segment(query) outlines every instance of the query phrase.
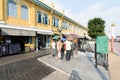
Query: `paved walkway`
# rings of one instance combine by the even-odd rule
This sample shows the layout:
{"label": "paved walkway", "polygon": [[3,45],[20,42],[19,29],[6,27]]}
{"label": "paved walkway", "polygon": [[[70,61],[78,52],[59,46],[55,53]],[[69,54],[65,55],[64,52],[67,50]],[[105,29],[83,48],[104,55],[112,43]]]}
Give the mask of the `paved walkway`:
{"label": "paved walkway", "polygon": [[[57,70],[58,71],[62,72],[64,74],[69,76],[74,75],[73,78],[74,76],[79,78],[83,80],[109,80],[109,71],[105,70],[103,67],[99,66],[97,67],[99,68],[95,68],[94,63],[95,63],[94,60],[94,54],[92,53],[87,53],[79,52],[77,56],[76,54],[70,61],[60,60],[56,60],[55,57],[50,56],[52,55],[48,55],[43,57],[38,58],[38,60]],[[73,80],[80,80],[78,79],[70,79]],[[55,79],[51,79],[49,80],[53,80]]]}
{"label": "paved walkway", "polygon": [[29,58],[31,59],[27,59],[19,61],[13,63],[7,64],[3,66],[0,66],[0,80],[42,80],[42,79],[50,74],[56,70],[52,68],[47,66],[41,62],[37,61],[37,59],[35,58]]}
{"label": "paved walkway", "polygon": [[[35,52],[23,54],[15,55],[8,56],[4,57],[0,57],[0,80],[44,80],[42,79],[47,80],[49,80],[51,78],[51,80],[53,79],[54,80],[60,80],[62,79],[55,79],[58,78],[63,77],[63,79],[62,80],[67,80],[69,76],[67,76],[64,74],[58,71],[57,71],[54,69],[41,62],[36,59],[39,57],[40,57],[50,54],[50,51],[48,50],[43,50],[41,51]],[[49,75],[53,76],[52,77],[47,76]]]}
{"label": "paved walkway", "polygon": [[50,50],[40,50],[42,51],[38,51],[29,53],[14,55],[6,56],[0,57],[0,66],[7,64],[14,63],[14,62],[23,60],[35,57],[43,56],[49,54],[50,52]]}
{"label": "paved walkway", "polygon": [[75,55],[70,61],[60,60],[56,60],[55,57],[52,57],[49,50],[41,50],[43,51],[29,53],[25,54],[16,55],[4,57],[0,57],[0,80],[81,80],[79,79],[86,80],[119,80],[120,76],[119,78],[120,70],[119,72],[120,64],[120,57],[111,53],[109,55],[109,66],[111,78],[109,76],[109,71],[105,70],[105,68],[101,66],[98,66],[98,68],[95,68],[94,54],[93,53],[85,52],[87,53],[82,52],[78,52],[78,55]]}
{"label": "paved walkway", "polygon": [[110,53],[109,56],[109,66],[111,78],[111,80],[120,80],[120,56],[116,55],[117,54]]}

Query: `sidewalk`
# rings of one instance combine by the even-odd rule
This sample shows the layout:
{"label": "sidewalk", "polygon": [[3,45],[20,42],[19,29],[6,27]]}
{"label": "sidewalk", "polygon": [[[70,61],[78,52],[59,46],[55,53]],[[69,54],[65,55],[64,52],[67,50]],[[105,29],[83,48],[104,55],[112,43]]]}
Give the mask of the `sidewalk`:
{"label": "sidewalk", "polygon": [[[71,59],[70,61],[60,60],[56,60],[55,57],[50,56],[52,55],[48,55],[43,57],[38,58],[38,60],[53,68],[58,71],[64,74],[65,75],[69,76],[70,79],[72,73],[72,75],[74,75],[79,78],[83,80],[109,80],[109,71],[105,70],[103,67],[99,66],[97,67],[99,68],[95,68],[94,55],[93,53],[88,53],[80,52],[79,50],[78,55],[76,55],[72,58]],[[47,78],[49,79],[44,79],[47,80],[57,80],[55,79],[51,79]],[[48,77],[53,77],[50,75],[48,75]]]}
{"label": "sidewalk", "polygon": [[109,66],[111,78],[111,80],[120,80],[120,56],[116,55],[117,54],[110,53],[109,56]]}
{"label": "sidewalk", "polygon": [[2,57],[0,57],[0,66],[1,66],[12,63],[23,60],[31,58],[45,55],[50,54],[50,50],[40,50],[42,51],[38,51],[29,53],[14,55]]}
{"label": "sidewalk", "polygon": [[[54,71],[45,77],[44,77],[40,80],[70,80],[68,79],[72,77],[72,78],[77,77],[78,79],[69,79],[72,80],[78,80],[80,79],[79,78],[83,80],[115,80],[119,80],[120,69],[120,56],[115,55],[117,54],[109,53],[109,67],[111,78],[109,79],[109,71],[105,70],[105,68],[101,66],[98,65],[98,68],[95,68],[95,64],[94,53],[86,52],[78,52],[78,55],[75,55],[70,61],[62,60],[56,60],[55,57],[50,56],[52,55],[47,55],[51,53],[50,52],[49,50],[44,50],[40,51],[31,53],[17,55],[5,57],[1,57],[0,60],[0,67],[4,66],[3,67],[5,71],[3,72],[5,73],[9,73],[7,72],[13,70],[15,71],[11,71],[15,74],[10,73],[10,75],[19,74],[15,72],[17,71],[21,71],[22,72],[24,68],[27,70],[29,69],[30,71],[35,69],[39,72],[40,72],[40,75],[44,75],[50,71],[45,70],[44,69],[39,71],[37,70],[42,68],[37,66],[44,65],[41,62],[45,63],[44,66],[44,67],[47,66],[55,69],[55,71]],[[32,60],[33,63],[32,63],[28,60]],[[37,74],[38,75],[39,73],[35,73],[35,75]],[[26,63],[24,62],[25,60],[26,62]],[[15,66],[16,64],[17,66],[17,67]],[[36,77],[34,76],[32,76],[32,77]],[[25,76],[23,77],[26,78]],[[17,79],[20,80],[22,79]],[[29,79],[32,80],[34,79]],[[25,80],[27,79],[23,79]],[[39,62],[40,61],[40,64]],[[5,66],[7,67],[4,67]],[[30,68],[27,68],[28,67]],[[35,68],[32,68],[33,67]]]}
{"label": "sidewalk", "polygon": [[[62,80],[60,79],[64,80],[68,80],[69,76],[68,76],[64,74],[59,71],[57,71],[54,69],[41,62],[37,60],[38,57],[42,57],[48,55],[50,55],[50,50],[40,50],[42,51],[38,51],[30,53],[21,54],[8,56],[4,57],[0,57],[0,80]],[[51,77],[47,76],[49,75],[53,76]]]}

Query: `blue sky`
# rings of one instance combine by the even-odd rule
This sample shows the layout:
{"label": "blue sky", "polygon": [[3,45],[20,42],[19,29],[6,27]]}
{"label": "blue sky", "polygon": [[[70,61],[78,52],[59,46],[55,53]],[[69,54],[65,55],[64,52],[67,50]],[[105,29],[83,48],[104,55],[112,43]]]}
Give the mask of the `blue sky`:
{"label": "blue sky", "polygon": [[100,17],[107,22],[106,23],[105,25],[106,25],[105,31],[108,36],[108,32],[111,31],[111,24],[114,23],[115,23],[115,32],[114,30],[115,36],[120,35],[120,1],[118,0],[44,0],[44,2],[47,2],[49,4],[54,3],[55,5],[55,9],[57,10],[61,10],[59,11],[65,10],[65,15],[69,17],[78,22],[84,26],[88,27],[87,26],[88,20],[93,19],[95,17]]}

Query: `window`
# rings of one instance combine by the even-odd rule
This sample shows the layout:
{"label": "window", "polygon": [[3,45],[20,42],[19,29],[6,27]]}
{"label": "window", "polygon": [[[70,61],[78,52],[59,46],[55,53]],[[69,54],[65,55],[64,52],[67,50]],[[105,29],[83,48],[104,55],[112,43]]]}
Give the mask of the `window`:
{"label": "window", "polygon": [[69,24],[68,27],[69,30],[71,30],[71,24]]}
{"label": "window", "polygon": [[21,18],[25,20],[28,20],[28,9],[26,5],[22,5],[21,8]]}
{"label": "window", "polygon": [[8,0],[8,15],[11,16],[16,17],[17,15],[17,7],[16,3],[12,0]]}
{"label": "window", "polygon": [[59,19],[57,19],[57,27],[59,27]]}
{"label": "window", "polygon": [[27,44],[31,44],[32,42],[32,37],[30,35],[29,37],[25,37],[25,42],[23,43]]}
{"label": "window", "polygon": [[76,32],[76,27],[74,25],[74,32]]}
{"label": "window", "polygon": [[80,29],[79,27],[79,31],[80,33]]}
{"label": "window", "polygon": [[48,24],[48,18],[47,14],[44,14],[43,17],[43,22],[44,24]]}
{"label": "window", "polygon": [[62,28],[65,29],[65,22],[63,20],[62,24]]}
{"label": "window", "polygon": [[54,17],[52,19],[52,25],[56,27],[59,27],[59,19],[58,19]]}
{"label": "window", "polygon": [[53,17],[52,20],[52,26],[55,26],[55,17]]}
{"label": "window", "polygon": [[63,21],[62,23],[62,27],[63,29],[67,29],[68,27],[67,22]]}
{"label": "window", "polygon": [[72,24],[70,24],[70,30],[72,30]]}
{"label": "window", "polygon": [[43,22],[41,20],[41,12],[39,10],[37,13],[37,22],[39,23]]}

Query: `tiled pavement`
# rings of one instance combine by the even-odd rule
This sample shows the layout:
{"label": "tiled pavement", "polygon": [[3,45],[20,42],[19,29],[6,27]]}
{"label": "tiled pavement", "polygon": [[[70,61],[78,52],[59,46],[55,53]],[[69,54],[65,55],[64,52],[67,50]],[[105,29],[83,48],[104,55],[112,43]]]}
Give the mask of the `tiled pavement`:
{"label": "tiled pavement", "polygon": [[[92,56],[91,58],[89,54],[80,53],[79,55],[75,56],[74,57],[71,61],[66,62],[65,60],[55,61],[57,60],[50,55],[48,55],[46,54],[50,54],[50,51],[48,50],[42,50],[44,51],[35,52],[26,54],[18,55],[11,56],[7,57],[0,58],[0,80],[79,80],[80,77],[83,80],[107,80],[109,79],[108,72],[109,71],[104,71],[106,70],[100,67],[97,70],[94,66],[94,60]],[[68,79],[71,78],[71,73],[77,74],[77,78],[79,79]],[[38,59],[42,60],[40,61],[36,60]],[[51,64],[53,66],[50,66]],[[42,55],[46,55],[46,56],[45,56]],[[42,57],[40,56],[44,56],[43,57]],[[50,65],[48,65],[49,63]],[[47,63],[44,63],[45,62]]]}
{"label": "tiled pavement", "polygon": [[0,57],[0,66],[11,63],[18,61],[19,61],[31,58],[36,57],[43,56],[49,54],[50,54],[50,50],[42,50],[40,51],[39,51],[28,53],[23,54],[13,55],[8,56]]}
{"label": "tiled pavement", "polygon": [[29,58],[31,59],[27,59],[20,61],[18,61],[14,63],[3,65],[5,66],[0,66],[0,80],[42,80],[42,78],[46,77],[48,75],[54,71],[55,71],[55,70],[49,67],[42,63],[37,61],[36,58]]}
{"label": "tiled pavement", "polygon": [[[23,54],[10,56],[5,57],[1,57],[0,60],[0,80],[50,80],[50,78],[54,80],[60,80],[58,79],[54,79],[57,77],[59,78],[59,77],[63,77],[66,78],[61,80],[66,80],[69,78],[62,73],[58,71],[56,71],[56,70],[37,60],[38,57],[42,57],[42,56],[50,54],[49,52],[51,51],[47,50],[42,50],[42,51],[30,53]],[[47,75],[51,75],[53,77],[51,77]],[[56,74],[59,74],[59,76],[58,75],[56,76]]]}
{"label": "tiled pavement", "polygon": [[[53,57],[50,55],[49,55],[42,57],[38,58],[38,60],[57,70],[69,76],[72,74],[77,74],[76,78],[77,77],[78,77],[82,79],[83,80],[109,80],[109,71],[105,70],[104,67],[98,66],[98,68],[95,68],[94,54],[92,53],[90,53],[78,52],[78,55],[76,55],[69,61],[61,60],[57,60]],[[71,79],[74,80],[80,80],[78,79]],[[52,80],[51,78],[50,80]],[[57,80],[56,78],[55,80]]]}
{"label": "tiled pavement", "polygon": [[120,56],[117,55],[113,53],[110,53],[109,56],[109,61],[110,65],[109,65],[111,76],[111,80],[120,80]]}

